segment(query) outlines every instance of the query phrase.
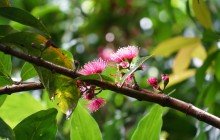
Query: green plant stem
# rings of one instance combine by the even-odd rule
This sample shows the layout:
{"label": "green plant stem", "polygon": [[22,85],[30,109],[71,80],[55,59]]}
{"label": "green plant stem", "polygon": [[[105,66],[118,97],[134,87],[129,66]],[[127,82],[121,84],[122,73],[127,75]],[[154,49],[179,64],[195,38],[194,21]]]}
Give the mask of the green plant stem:
{"label": "green plant stem", "polygon": [[[184,113],[198,119],[199,120],[211,125],[215,127],[220,129],[220,118],[209,113],[192,105],[192,104],[176,99],[164,94],[157,94],[149,90],[143,89],[136,90],[131,88],[125,87],[119,87],[116,85],[108,82],[97,80],[84,80],[85,82],[101,87],[102,89],[106,89],[111,90],[124,95],[135,98],[142,101],[146,101],[153,102],[165,107],[169,107]],[[39,66],[43,67],[58,73],[68,76],[72,78],[76,78],[82,75],[73,70],[62,67],[49,62],[37,57],[28,55],[12,49],[8,47],[1,44],[0,45],[0,51],[4,52],[4,53],[12,55]],[[39,89],[42,89],[44,87],[40,87],[43,85],[39,86]],[[10,87],[8,85],[6,89]],[[34,86],[35,87],[34,89],[38,89]],[[22,87],[21,90],[19,91],[22,91]]]}

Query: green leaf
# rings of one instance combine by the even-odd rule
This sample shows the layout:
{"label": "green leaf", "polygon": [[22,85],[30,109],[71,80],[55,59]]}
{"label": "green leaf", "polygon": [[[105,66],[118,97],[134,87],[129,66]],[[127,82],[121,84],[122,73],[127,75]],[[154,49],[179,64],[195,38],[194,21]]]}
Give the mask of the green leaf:
{"label": "green leaf", "polygon": [[199,38],[193,37],[195,38],[188,38],[180,36],[176,37],[175,37],[167,40],[161,43],[157,46],[155,48],[151,54],[153,54],[155,56],[159,56],[168,57],[173,53],[177,51],[182,48],[187,47],[192,47],[201,46],[201,42]]}
{"label": "green leaf", "polygon": [[11,74],[12,67],[11,56],[9,55],[7,55],[2,52],[0,52],[0,72],[4,74],[6,76],[10,76]]}
{"label": "green leaf", "polygon": [[21,121],[14,129],[14,130],[16,137],[17,140],[54,140],[56,135],[57,130],[56,121],[57,110],[53,108],[52,109],[44,110],[35,113]]}
{"label": "green leaf", "polygon": [[24,81],[34,77],[37,76],[37,73],[33,65],[27,62],[23,65],[23,66],[21,70],[21,75],[22,81]]}
{"label": "green leaf", "polygon": [[206,5],[204,0],[193,0],[192,2],[192,6],[196,17],[203,26],[208,29],[212,29],[212,23],[210,13]]}
{"label": "green leaf", "polygon": [[143,63],[152,56],[144,56],[146,57],[142,57],[136,60],[135,62],[128,72],[123,76],[121,82],[122,80],[121,85],[122,86],[127,78],[139,68],[140,68]]}
{"label": "green leaf", "polygon": [[50,37],[50,36],[46,28],[42,23],[42,22],[33,16],[28,12],[24,10],[18,8],[12,7],[0,7],[0,15],[11,20],[15,21],[20,23],[34,28],[37,29],[43,33],[48,37]]}
{"label": "green leaf", "polygon": [[142,118],[138,124],[138,125],[131,139],[132,140],[159,140],[160,138],[160,134],[162,126],[162,121],[163,107],[159,106],[160,105],[157,105],[153,106],[149,113]]}
{"label": "green leaf", "polygon": [[[44,37],[38,34],[31,33],[25,32],[19,32],[17,33],[11,34],[1,39],[0,42],[7,44],[13,44],[27,53],[36,56],[41,57],[45,60],[58,65],[74,70],[75,68],[74,64],[68,59],[70,59],[69,55],[68,58],[64,55],[62,51],[57,48],[52,44],[48,44],[48,40]],[[49,98],[52,100],[55,100],[55,98],[58,98],[58,105],[63,113],[64,113],[68,116],[70,115],[75,108],[77,104],[78,100],[80,96],[80,92],[75,80],[69,77],[56,73],[53,72],[45,68],[39,67],[35,65],[34,64],[35,69],[39,75],[40,79],[44,86],[47,90],[49,94]]]}
{"label": "green leaf", "polygon": [[7,97],[3,105],[1,106],[0,111],[0,116],[9,126],[13,128],[14,127],[21,121],[28,116],[40,110],[44,109],[44,108],[40,102],[35,99],[27,92],[26,93],[20,94],[13,94]]}
{"label": "green leaf", "polygon": [[89,75],[81,76],[75,79],[76,80],[101,80],[109,82],[114,82],[114,80],[110,77],[105,75],[99,74],[91,74]]}
{"label": "green leaf", "polygon": [[217,79],[220,83],[220,52],[215,59],[215,64],[214,65],[215,71],[214,71]]}
{"label": "green leaf", "polygon": [[6,93],[5,95],[1,95],[0,98],[0,108],[6,99],[7,97]]}
{"label": "green leaf", "polygon": [[8,25],[0,25],[0,36],[4,36],[8,34],[16,32],[17,31],[10,26]]}
{"label": "green leaf", "polygon": [[88,111],[79,104],[78,104],[76,109],[71,118],[71,130],[70,134],[71,140],[101,140],[102,138],[100,130],[97,123],[96,122],[93,118],[88,112]]}
{"label": "green leaf", "polygon": [[[4,76],[0,76],[0,87],[2,87],[8,85],[12,85],[13,83],[12,79],[8,77]],[[0,95],[0,108],[6,99],[7,97],[7,94],[3,94],[5,95]]]}
{"label": "green leaf", "polygon": [[0,0],[0,7],[9,7],[10,5],[10,1],[8,0]]}
{"label": "green leaf", "polygon": [[0,76],[0,87],[8,85],[12,85],[13,83],[12,79],[8,77],[4,76]]}
{"label": "green leaf", "polygon": [[7,125],[2,119],[1,117],[0,119],[0,138],[7,138],[11,140],[15,140],[15,135],[13,131],[10,127],[10,126]]}
{"label": "green leaf", "polygon": [[206,71],[211,64],[211,63],[216,57],[219,52],[217,51],[213,53],[208,56],[208,57],[203,64],[197,71],[195,77],[196,81],[196,85],[198,89],[202,89],[206,73]]}

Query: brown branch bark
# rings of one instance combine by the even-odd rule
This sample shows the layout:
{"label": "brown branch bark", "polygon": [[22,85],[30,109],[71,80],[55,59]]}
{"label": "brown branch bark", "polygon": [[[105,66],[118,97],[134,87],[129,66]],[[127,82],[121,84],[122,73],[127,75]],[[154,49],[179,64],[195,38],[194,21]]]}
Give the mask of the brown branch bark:
{"label": "brown branch bark", "polygon": [[20,84],[8,86],[1,87],[0,90],[0,95],[7,94],[9,95],[16,92],[28,91],[31,90],[44,89],[44,87],[42,83],[35,83],[31,82],[31,83]]}
{"label": "brown branch bark", "polygon": [[[204,110],[198,108],[193,105],[180,100],[176,99],[164,94],[158,94],[154,93],[151,91],[144,89],[137,90],[126,87],[119,87],[114,84],[108,82],[96,80],[86,80],[86,82],[101,87],[101,88],[111,90],[124,95],[135,98],[142,101],[146,101],[153,102],[165,107],[169,107],[182,112],[208,124],[220,129],[220,118],[209,113],[204,111]],[[0,44],[0,51],[4,52],[4,53],[12,55],[39,66],[46,68],[58,73],[68,76],[72,78],[76,78],[80,76],[82,76],[81,75],[73,70],[69,69],[59,66],[47,61],[44,61],[43,59],[25,54],[17,51],[5,46]],[[39,90],[43,87],[39,86]]]}

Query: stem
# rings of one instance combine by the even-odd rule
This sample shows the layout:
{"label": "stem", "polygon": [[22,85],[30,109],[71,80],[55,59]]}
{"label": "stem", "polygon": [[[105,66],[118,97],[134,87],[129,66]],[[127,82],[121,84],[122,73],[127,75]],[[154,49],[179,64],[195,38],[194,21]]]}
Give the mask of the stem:
{"label": "stem", "polygon": [[[215,127],[220,129],[220,118],[209,113],[190,104],[180,100],[176,99],[164,94],[157,94],[151,91],[145,89],[141,89],[137,90],[131,88],[125,87],[119,87],[114,84],[108,82],[97,80],[84,80],[86,83],[98,86],[104,89],[106,89],[111,90],[124,95],[135,98],[142,101],[147,101],[159,104],[165,107],[169,107],[184,113],[198,119],[199,120],[207,123]],[[69,69],[59,66],[47,61],[44,61],[43,59],[32,56],[22,53],[0,44],[0,51],[4,52],[4,53],[12,55],[39,66],[43,67],[61,74],[68,76],[72,78],[76,78],[82,75],[73,70]],[[16,90],[11,90],[15,92],[19,91],[37,89],[41,89],[43,88],[42,84],[36,86],[34,86],[33,83],[29,85],[29,88],[25,89],[21,87],[16,87],[20,85],[12,85],[17,88],[19,89]],[[5,86],[5,91],[7,91],[5,94],[9,93],[10,89],[8,90],[10,86]],[[31,86],[32,84],[33,88],[30,88]]]}

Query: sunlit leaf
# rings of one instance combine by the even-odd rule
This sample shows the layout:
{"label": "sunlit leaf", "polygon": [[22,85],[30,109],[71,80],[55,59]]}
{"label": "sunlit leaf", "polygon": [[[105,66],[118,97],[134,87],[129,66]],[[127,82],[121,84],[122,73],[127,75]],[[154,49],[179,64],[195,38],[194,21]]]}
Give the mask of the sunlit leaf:
{"label": "sunlit leaf", "polygon": [[170,81],[168,85],[166,86],[168,87],[172,86],[181,82],[195,75],[196,70],[192,69],[188,69],[188,70],[183,71],[180,73],[178,73],[174,74],[176,73],[169,75],[169,81]]}
{"label": "sunlit leaf", "polygon": [[121,82],[122,80],[121,85],[123,85],[123,84],[127,78],[139,68],[140,68],[143,63],[152,56],[144,56],[146,57],[142,57],[136,60],[134,64],[130,70],[123,76]]}
{"label": "sunlit leaf", "polygon": [[37,73],[33,65],[27,62],[23,65],[23,66],[21,70],[21,77],[23,81],[27,80],[36,76],[37,76]]}
{"label": "sunlit leaf", "polygon": [[187,69],[190,64],[191,60],[191,56],[194,49],[194,47],[193,46],[189,47],[180,49],[176,56],[174,60],[173,68],[173,72],[175,73],[179,73]]}
{"label": "sunlit leaf", "polygon": [[11,74],[12,67],[11,56],[9,55],[4,54],[3,52],[0,52],[0,72],[7,76],[10,76]]}
{"label": "sunlit leaf", "polygon": [[207,53],[204,47],[202,46],[199,46],[195,47],[195,48],[192,53],[192,57],[194,58],[198,58],[203,61],[207,58]]}
{"label": "sunlit leaf", "polygon": [[50,36],[46,28],[42,23],[42,22],[33,16],[28,12],[24,10],[18,8],[12,7],[0,7],[0,15],[11,20],[15,21],[20,23],[34,28],[37,29],[43,33],[48,37],[50,37]]}
{"label": "sunlit leaf", "polygon": [[212,23],[210,13],[208,9],[204,0],[192,0],[192,4],[193,10],[195,14],[196,17],[203,26],[208,29],[212,29]]}
{"label": "sunlit leaf", "polygon": [[193,37],[195,38],[190,38],[180,36],[172,38],[160,43],[161,44],[157,45],[151,54],[153,54],[155,56],[161,56],[168,57],[173,53],[177,51],[182,48],[186,47],[188,48],[192,47],[201,46],[201,43],[199,38]]}
{"label": "sunlit leaf", "polygon": [[15,135],[13,131],[10,127],[10,126],[7,125],[2,119],[1,117],[0,119],[0,138],[7,138],[11,140],[15,140]]}
{"label": "sunlit leaf", "polygon": [[195,77],[196,81],[196,85],[198,89],[202,89],[203,85],[205,79],[206,71],[211,64],[211,63],[216,57],[219,52],[217,51],[209,55],[203,64],[197,71]]}
{"label": "sunlit leaf", "polygon": [[162,121],[163,107],[159,106],[160,105],[157,105],[153,106],[149,113],[148,113],[140,120],[136,129],[131,139],[132,140],[159,140],[160,138],[160,134],[162,126]]}
{"label": "sunlit leaf", "polygon": [[26,92],[27,93],[19,94],[13,94],[7,97],[4,103],[0,108],[0,116],[10,127],[14,128],[15,124],[16,125],[22,120],[26,117],[40,110],[44,109],[44,108],[40,102],[39,102],[35,99],[28,93]]}
{"label": "sunlit leaf", "polygon": [[[1,39],[0,42],[7,44],[13,44],[31,55],[34,55],[38,57],[42,57],[44,60],[49,61],[55,64],[74,70],[75,68],[74,64],[70,61],[70,56],[69,54],[67,58],[65,55],[62,51],[57,48],[51,43],[48,44],[48,40],[44,37],[38,34],[31,33],[25,32],[20,32],[12,34],[11,34]],[[56,98],[60,99],[59,100],[58,105],[63,113],[64,113],[68,116],[70,115],[75,108],[77,104],[78,100],[80,96],[80,92],[79,89],[76,84],[76,80],[73,79],[63,75],[56,73],[53,72],[45,68],[39,67],[35,65],[34,64],[35,69],[37,72],[44,86],[47,90],[49,94],[49,97],[52,101]]]}
{"label": "sunlit leaf", "polygon": [[52,109],[44,110],[40,111],[29,116],[20,122],[14,129],[14,130],[16,137],[17,140],[25,140],[23,139],[30,140],[54,140],[56,135],[57,129],[56,120],[57,110],[53,108]]}
{"label": "sunlit leaf", "polygon": [[101,140],[102,138],[100,130],[97,123],[96,122],[86,109],[84,108],[79,104],[78,104],[76,109],[73,114],[71,118],[71,135],[70,133],[71,140]]}
{"label": "sunlit leaf", "polygon": [[0,0],[0,7],[9,7],[11,5],[9,0]]}
{"label": "sunlit leaf", "polygon": [[12,79],[10,77],[4,76],[0,76],[0,87],[2,87],[8,85],[12,85],[13,83]]}
{"label": "sunlit leaf", "polygon": [[17,31],[10,26],[8,25],[0,25],[0,36],[4,36],[8,34],[16,32]]}

